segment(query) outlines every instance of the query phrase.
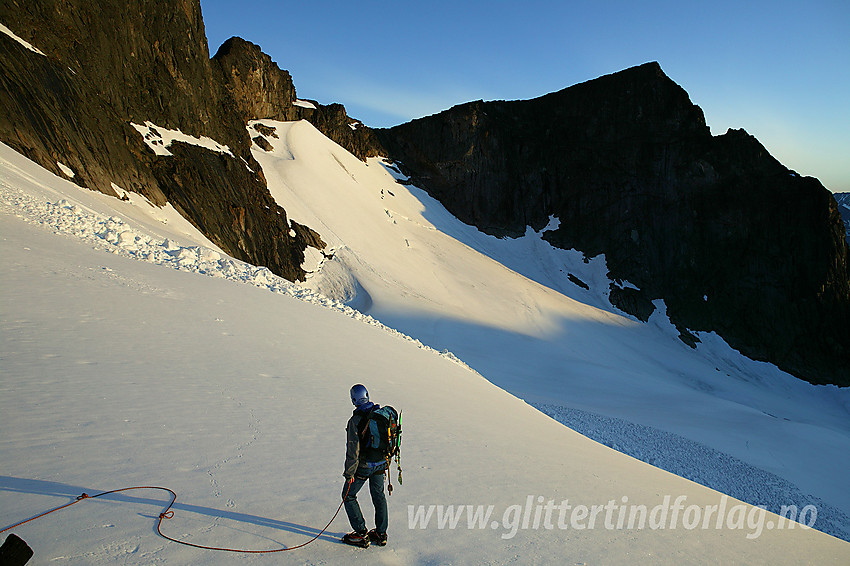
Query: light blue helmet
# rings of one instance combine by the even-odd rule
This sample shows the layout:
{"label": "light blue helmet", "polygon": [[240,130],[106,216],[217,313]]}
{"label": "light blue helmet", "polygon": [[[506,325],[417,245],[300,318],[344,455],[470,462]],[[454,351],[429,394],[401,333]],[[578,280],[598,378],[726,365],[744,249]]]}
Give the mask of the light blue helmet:
{"label": "light blue helmet", "polygon": [[356,384],[351,388],[350,393],[352,403],[356,406],[360,406],[369,402],[369,395],[367,390],[365,386],[361,384]]}

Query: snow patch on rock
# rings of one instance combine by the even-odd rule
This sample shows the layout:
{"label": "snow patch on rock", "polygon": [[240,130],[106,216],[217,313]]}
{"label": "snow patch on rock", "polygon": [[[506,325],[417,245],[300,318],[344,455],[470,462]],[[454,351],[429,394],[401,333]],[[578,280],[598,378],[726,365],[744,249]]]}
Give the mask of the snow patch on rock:
{"label": "snow patch on rock", "polygon": [[155,154],[163,156],[170,156],[173,154],[167,149],[174,141],[195,145],[216,152],[234,156],[228,146],[221,144],[210,138],[205,136],[198,138],[184,133],[178,130],[172,130],[158,126],[147,120],[144,125],[137,124],[130,122],[131,126],[141,134],[146,144]]}

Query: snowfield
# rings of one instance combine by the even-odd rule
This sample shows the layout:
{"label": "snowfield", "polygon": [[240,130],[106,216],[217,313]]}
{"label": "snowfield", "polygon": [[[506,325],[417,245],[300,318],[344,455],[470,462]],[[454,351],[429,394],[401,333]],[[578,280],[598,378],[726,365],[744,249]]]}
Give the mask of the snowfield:
{"label": "snowfield", "polygon": [[[847,494],[841,488],[849,451],[846,391],[810,386],[767,366],[744,359],[709,335],[696,352],[678,343],[661,311],[644,326],[607,305],[603,257],[584,262],[579,253],[546,250],[537,234],[512,242],[492,240],[457,222],[423,192],[396,183],[390,163],[361,163],[304,123],[270,123],[280,134],[273,153],[256,152],[273,194],[293,219],[317,230],[334,250],[331,261],[317,261],[306,285],[296,285],[226,256],[173,211],[156,209],[133,194],[128,202],[80,189],[0,145],[0,259],[2,263],[0,339],[0,529],[86,494],[137,485],[164,485],[178,492],[174,518],[163,521],[166,534],[197,544],[268,550],[303,543],[325,525],[339,504],[350,385],[365,382],[374,400],[404,410],[403,486],[394,467],[388,547],[359,550],[336,542],[349,527],[343,515],[316,542],[302,549],[272,555],[239,555],[195,549],[160,539],[152,528],[169,499],[157,491],[135,491],[84,502],[13,530],[36,550],[32,564],[262,564],[281,563],[491,564],[516,563],[599,564],[847,564],[850,544],[818,531],[822,522],[846,533]],[[673,446],[694,448],[696,442],[773,475],[799,490],[797,498],[750,502],[768,506],[795,505],[798,524],[630,457],[569,429],[525,401],[571,425],[583,419],[612,445],[628,444],[650,461]],[[588,283],[589,290],[567,283],[561,269]],[[696,468],[711,464],[696,450]],[[733,464],[726,478],[744,469]]]}
{"label": "snowfield", "polygon": [[[318,230],[333,252],[333,261],[323,263],[306,285],[364,311],[382,322],[439,350],[449,350],[492,382],[527,401],[619,419],[675,435],[720,452],[791,483],[804,495],[827,502],[823,514],[841,529],[829,531],[845,538],[850,531],[850,490],[846,489],[844,470],[850,469],[850,389],[812,386],[765,363],[753,361],[739,354],[713,333],[696,333],[701,341],[695,351],[680,341],[661,301],[646,325],[612,307],[608,300],[609,282],[604,256],[586,258],[578,251],[555,249],[530,229],[523,239],[496,239],[458,221],[422,190],[395,182],[403,176],[388,162],[372,158],[367,166],[304,122],[283,123],[264,120],[263,124],[276,130],[277,138],[269,138],[272,153],[255,146],[254,155],[263,167],[272,195],[294,220]],[[784,488],[765,500],[763,491],[740,494],[752,504],[781,505],[786,494]],[[570,275],[587,285],[587,290],[570,280]]]}

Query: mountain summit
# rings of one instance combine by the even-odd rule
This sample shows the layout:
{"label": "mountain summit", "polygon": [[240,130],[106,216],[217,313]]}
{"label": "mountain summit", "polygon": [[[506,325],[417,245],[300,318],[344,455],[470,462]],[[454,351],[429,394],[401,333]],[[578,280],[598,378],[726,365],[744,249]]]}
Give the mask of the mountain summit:
{"label": "mountain summit", "polygon": [[816,179],[801,177],[781,164],[754,138],[741,129],[712,137],[700,108],[653,62],[580,84],[531,100],[469,103],[377,133],[392,157],[402,162],[413,183],[424,188],[461,219],[495,235],[518,236],[529,226],[539,231],[555,216],[560,226],[544,235],[556,247],[581,250],[588,258],[604,253],[613,279],[628,280],[640,289],[612,287],[611,302],[645,321],[652,312],[652,299],[663,298],[685,341],[694,339],[688,330],[714,330],[750,357],[775,362],[782,368],[814,382],[850,385],[848,250],[834,198]]}

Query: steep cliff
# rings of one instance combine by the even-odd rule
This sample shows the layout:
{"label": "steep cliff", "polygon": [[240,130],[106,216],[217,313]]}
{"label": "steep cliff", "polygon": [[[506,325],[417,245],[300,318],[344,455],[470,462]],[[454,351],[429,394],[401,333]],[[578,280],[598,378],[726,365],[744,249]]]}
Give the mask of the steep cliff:
{"label": "steep cliff", "polygon": [[281,70],[275,62],[256,45],[237,37],[225,41],[213,57],[213,63],[234,106],[244,121],[266,118],[285,121],[305,119],[315,125],[317,129],[361,159],[382,154],[382,149],[372,129],[364,126],[357,120],[348,116],[342,104],[323,105],[313,100],[299,100],[289,71]]}
{"label": "steep cliff", "polygon": [[747,355],[771,362],[812,382],[850,385],[850,281],[848,277],[848,250],[835,201],[816,179],[800,177],[777,162],[756,139],[739,129],[713,138],[700,108],[653,62],[527,101],[472,102],[377,133],[392,158],[401,161],[410,175],[458,217],[488,233],[511,236],[523,234],[527,225],[542,230],[551,215],[560,219],[560,227],[544,235],[554,246],[579,249],[590,257],[604,252],[613,277],[633,282],[641,291],[612,289],[612,302],[643,319],[652,312],[651,299],[664,298],[673,321],[681,328],[683,340],[692,341],[689,330],[715,330]]}
{"label": "steep cliff", "polygon": [[[611,287],[611,302],[645,320],[653,310],[652,299],[663,298],[685,341],[694,341],[688,330],[715,330],[749,356],[770,361],[812,382],[850,384],[850,284],[848,280],[848,249],[836,202],[816,179],[800,177],[780,164],[753,137],[738,129],[713,138],[700,110],[654,62],[526,101],[473,102],[387,130],[372,130],[347,115],[343,106],[298,99],[292,78],[254,44],[232,37],[210,59],[198,0],[105,0],[95,3],[70,0],[8,0],[0,5],[0,19],[20,40],[0,32],[0,139],[50,170],[88,188],[116,196],[116,187],[140,193],[156,204],[171,203],[213,241],[236,258],[267,267],[290,280],[301,279],[305,246],[324,248],[320,233],[290,221],[269,195],[261,167],[252,156],[246,122],[253,119],[305,120],[360,158],[384,154],[401,161],[416,183],[426,188],[460,218],[489,233],[513,236],[546,226],[551,215],[560,218],[560,227],[545,236],[555,246],[579,249],[589,256],[604,253],[613,277],[630,281],[641,290]],[[190,143],[172,142],[168,156],[151,150],[134,124],[147,124],[217,141],[228,151],[211,151]]]}
{"label": "steep cliff", "polygon": [[[0,118],[0,140],[57,174],[65,175],[58,162],[73,170],[73,182],[114,196],[114,185],[144,195],[156,204],[171,203],[218,245],[235,257],[264,266],[289,279],[303,279],[303,251],[308,242],[322,242],[309,228],[289,224],[285,212],[271,200],[260,167],[252,157],[243,114],[236,111],[233,96],[220,79],[220,73],[210,60],[199,1],[109,0],[94,2],[58,0],[5,1],[0,8],[0,21],[39,52],[27,48],[6,34],[0,34],[0,101],[4,110]],[[148,123],[199,138],[204,135],[229,148],[229,153],[211,152],[186,143],[173,142],[169,155],[156,155],[144,143],[140,133],[130,125]]]}

